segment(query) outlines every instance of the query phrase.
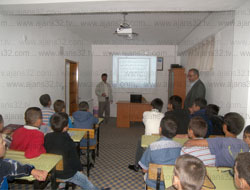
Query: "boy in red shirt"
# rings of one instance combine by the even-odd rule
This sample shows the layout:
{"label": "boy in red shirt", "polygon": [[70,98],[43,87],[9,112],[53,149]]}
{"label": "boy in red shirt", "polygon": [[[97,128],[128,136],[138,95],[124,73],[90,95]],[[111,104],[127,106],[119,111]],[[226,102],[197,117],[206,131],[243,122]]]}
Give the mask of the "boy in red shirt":
{"label": "boy in red shirt", "polygon": [[26,110],[25,115],[25,119],[26,125],[20,128],[15,131],[12,137],[12,142],[10,148],[11,149],[15,150],[24,151],[25,153],[25,157],[28,158],[32,158],[37,157],[41,154],[46,152],[45,148],[44,147],[44,135],[39,129],[42,123],[42,113],[40,108],[36,107],[31,107]]}

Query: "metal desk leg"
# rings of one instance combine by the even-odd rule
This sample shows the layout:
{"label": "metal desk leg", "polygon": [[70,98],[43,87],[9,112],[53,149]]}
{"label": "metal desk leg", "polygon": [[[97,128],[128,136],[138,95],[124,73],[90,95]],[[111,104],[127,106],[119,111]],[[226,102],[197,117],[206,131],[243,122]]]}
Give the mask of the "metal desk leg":
{"label": "metal desk leg", "polygon": [[97,130],[97,157],[99,157],[99,144],[100,140],[99,142],[100,130],[100,125]]}
{"label": "metal desk leg", "polygon": [[76,142],[76,146],[77,152],[79,156],[79,159],[81,154],[80,146],[80,142]]}
{"label": "metal desk leg", "polygon": [[51,182],[51,188],[52,190],[57,189],[56,178],[55,172],[55,168],[53,168],[51,172],[51,180],[50,178]]}

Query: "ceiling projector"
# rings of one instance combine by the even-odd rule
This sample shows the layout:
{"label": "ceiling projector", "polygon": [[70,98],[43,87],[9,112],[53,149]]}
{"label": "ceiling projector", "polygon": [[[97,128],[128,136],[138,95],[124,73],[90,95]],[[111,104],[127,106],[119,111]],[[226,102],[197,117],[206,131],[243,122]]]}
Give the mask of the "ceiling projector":
{"label": "ceiling projector", "polygon": [[119,26],[121,27],[117,28],[116,33],[120,35],[125,35],[132,34],[132,28],[130,27],[123,27]]}

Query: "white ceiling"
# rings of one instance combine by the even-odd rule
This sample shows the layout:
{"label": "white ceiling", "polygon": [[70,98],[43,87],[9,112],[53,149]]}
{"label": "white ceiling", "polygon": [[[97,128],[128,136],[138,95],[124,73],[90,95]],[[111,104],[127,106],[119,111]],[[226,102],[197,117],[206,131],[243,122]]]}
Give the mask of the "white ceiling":
{"label": "white ceiling", "polygon": [[[70,23],[72,21],[72,26],[70,26],[70,30],[86,39],[91,39],[92,44],[137,44],[154,45],[177,44],[183,40],[201,21],[210,13],[139,13],[129,13],[126,17],[127,22],[132,26],[133,32],[140,34],[132,40],[122,37],[115,35],[114,33],[117,27],[122,23],[123,19],[123,14],[106,14],[84,15],[75,15],[71,16],[72,20],[66,22]],[[65,21],[70,17],[64,16]]]}
{"label": "white ceiling", "polygon": [[[231,11],[236,9],[248,0],[146,0],[112,0],[114,1],[106,0],[23,0],[0,0],[0,14],[7,14],[11,15],[15,14],[22,15],[44,15],[49,16],[53,19],[58,20],[58,17],[66,23],[68,20],[67,28],[91,43],[98,44],[148,44],[152,45],[161,44],[178,44],[196,27],[212,12],[225,11]],[[113,34],[116,29],[123,20],[122,12],[129,13],[126,18],[127,22],[132,25],[133,31],[140,35],[132,40],[119,37]]]}

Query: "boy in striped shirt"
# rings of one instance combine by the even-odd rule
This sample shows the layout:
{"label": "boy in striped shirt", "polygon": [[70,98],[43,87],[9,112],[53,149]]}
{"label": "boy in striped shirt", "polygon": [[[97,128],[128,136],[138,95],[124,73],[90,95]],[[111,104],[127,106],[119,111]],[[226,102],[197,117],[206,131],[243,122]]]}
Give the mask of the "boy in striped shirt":
{"label": "boy in striped shirt", "polygon": [[51,116],[55,113],[53,109],[50,108],[51,104],[52,104],[50,96],[48,94],[45,94],[41,95],[39,99],[41,104],[43,107],[41,109],[42,113],[43,123],[42,125],[44,125],[48,126],[49,120]]}
{"label": "boy in striped shirt", "polygon": [[[181,150],[181,155],[185,154],[189,154],[194,156],[198,158],[202,161],[203,161],[204,165],[209,166],[215,166],[215,155],[212,155],[209,149],[209,147],[203,146],[204,147],[199,146],[187,147],[183,146]],[[191,139],[202,139],[206,136],[207,130],[207,124],[202,117],[196,116],[191,119],[188,126],[188,137]]]}

